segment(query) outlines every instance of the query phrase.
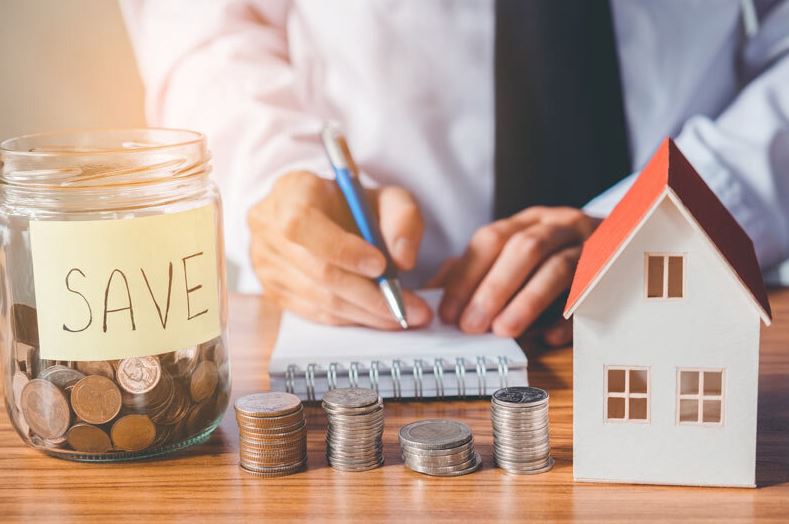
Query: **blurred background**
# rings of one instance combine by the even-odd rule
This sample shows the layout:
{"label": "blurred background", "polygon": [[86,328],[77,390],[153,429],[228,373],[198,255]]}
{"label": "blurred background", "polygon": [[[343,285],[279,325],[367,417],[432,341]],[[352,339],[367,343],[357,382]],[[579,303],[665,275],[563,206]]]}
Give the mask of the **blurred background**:
{"label": "blurred background", "polygon": [[124,127],[144,125],[143,90],[119,7],[114,0],[0,0],[0,117],[0,140],[23,134],[74,127]]}

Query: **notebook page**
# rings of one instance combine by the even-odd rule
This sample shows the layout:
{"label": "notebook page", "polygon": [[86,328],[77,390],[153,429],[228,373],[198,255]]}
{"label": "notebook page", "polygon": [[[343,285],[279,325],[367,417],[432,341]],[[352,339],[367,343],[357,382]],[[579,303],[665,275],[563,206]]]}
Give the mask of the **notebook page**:
{"label": "notebook page", "polygon": [[[288,365],[293,364],[302,369],[312,363],[324,368],[333,362],[348,363],[353,361],[368,362],[373,360],[390,361],[394,359],[408,360],[421,357],[432,362],[435,358],[442,358],[454,362],[455,358],[462,357],[473,363],[478,355],[488,356],[494,360],[499,356],[507,357],[509,369],[526,367],[527,358],[514,340],[497,337],[493,334],[471,335],[462,332],[456,327],[443,324],[436,316],[427,328],[395,332],[391,332],[359,327],[335,327],[313,323],[290,313],[284,313],[269,368],[270,375],[285,374]],[[435,312],[441,299],[442,290],[422,290],[417,293],[424,298]]]}

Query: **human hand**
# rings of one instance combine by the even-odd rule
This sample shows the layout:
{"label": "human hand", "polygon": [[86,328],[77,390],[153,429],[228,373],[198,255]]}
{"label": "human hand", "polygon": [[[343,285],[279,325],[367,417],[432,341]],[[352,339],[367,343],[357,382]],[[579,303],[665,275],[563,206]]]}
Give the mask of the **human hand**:
{"label": "human hand", "polygon": [[[445,290],[439,310],[440,317],[445,323],[458,324],[463,331],[480,334],[490,329],[499,336],[516,337],[528,329],[540,316],[571,284],[583,241],[594,231],[600,221],[572,208],[531,207],[509,218],[496,221],[481,228],[473,236],[463,256],[444,269],[444,278],[433,281],[444,286]],[[543,335],[547,344],[555,346],[569,343],[572,337],[571,324],[561,319],[546,329]]]}
{"label": "human hand", "polygon": [[[326,324],[341,325],[355,324],[390,330],[400,329],[389,310],[377,285],[372,279],[384,273],[386,260],[382,252],[359,236],[351,214],[335,183],[307,172],[291,172],[280,178],[270,193],[250,210],[247,217],[251,235],[251,254],[253,266],[266,294],[281,308],[291,310],[303,317]],[[393,260],[401,270],[413,269],[424,226],[418,205],[404,188],[390,186],[368,191],[368,202],[379,218],[382,235]],[[433,316],[429,306],[419,297],[408,291],[403,291],[409,325],[416,327],[428,324]]]}

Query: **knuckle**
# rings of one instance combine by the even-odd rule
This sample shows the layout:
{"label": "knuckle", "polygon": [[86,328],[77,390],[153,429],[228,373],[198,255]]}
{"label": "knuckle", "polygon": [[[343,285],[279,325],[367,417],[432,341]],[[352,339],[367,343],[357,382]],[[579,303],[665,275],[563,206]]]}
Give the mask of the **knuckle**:
{"label": "knuckle", "polygon": [[279,224],[282,235],[287,239],[293,241],[298,237],[304,215],[308,213],[308,207],[301,205],[295,205],[283,210]]}
{"label": "knuckle", "polygon": [[326,308],[331,311],[336,311],[340,310],[343,306],[343,300],[337,295],[333,293],[326,293],[325,297],[323,302]]}
{"label": "knuckle", "polygon": [[332,282],[334,275],[333,267],[329,263],[318,261],[317,260],[314,266],[313,273],[314,277],[321,282],[328,283]]}
{"label": "knuckle", "polygon": [[503,232],[493,224],[491,224],[481,228],[475,232],[472,238],[472,243],[481,250],[499,251],[503,246],[507,239]]}
{"label": "knuckle", "polygon": [[511,244],[516,248],[518,252],[524,256],[527,256],[543,252],[546,248],[546,240],[543,236],[537,235],[528,231],[521,231],[512,236]]}

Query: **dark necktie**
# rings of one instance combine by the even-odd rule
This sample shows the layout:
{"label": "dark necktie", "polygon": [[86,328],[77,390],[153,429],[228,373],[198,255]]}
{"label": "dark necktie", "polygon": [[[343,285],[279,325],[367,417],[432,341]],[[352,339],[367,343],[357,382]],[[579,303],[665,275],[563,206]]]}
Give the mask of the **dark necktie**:
{"label": "dark necktie", "polygon": [[495,214],[497,218],[507,217],[531,205],[566,205],[579,207],[629,173],[631,169],[611,9],[607,0],[496,0],[495,69]]}

